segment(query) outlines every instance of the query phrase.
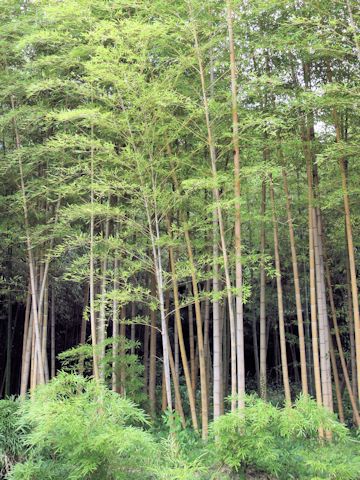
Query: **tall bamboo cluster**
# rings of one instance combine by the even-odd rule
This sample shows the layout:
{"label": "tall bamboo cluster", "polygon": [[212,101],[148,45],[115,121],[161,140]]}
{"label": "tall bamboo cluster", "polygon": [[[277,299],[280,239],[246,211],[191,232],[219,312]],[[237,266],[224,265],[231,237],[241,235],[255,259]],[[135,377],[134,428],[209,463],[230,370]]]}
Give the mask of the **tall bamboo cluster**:
{"label": "tall bamboo cluster", "polygon": [[[357,246],[359,205],[356,188],[359,171],[358,63],[357,12],[355,2],[316,2],[314,14],[307,2],[244,2],[229,0],[204,5],[197,0],[172,5],[146,1],[134,9],[115,5],[110,9],[104,0],[86,1],[79,13],[73,0],[17,3],[1,7],[4,19],[4,45],[1,49],[1,154],[3,238],[1,272],[7,286],[2,294],[7,316],[0,331],[7,344],[0,358],[0,394],[25,394],[51,379],[65,360],[82,375],[92,375],[121,395],[137,397],[154,419],[162,410],[176,411],[183,426],[188,422],[207,439],[209,421],[228,410],[245,409],[245,393],[255,390],[265,400],[279,389],[288,407],[300,392],[338,414],[340,420],[360,426],[360,331]],[[346,418],[345,401],[351,407],[352,419]],[[74,23],[75,9],[80,18]]]}

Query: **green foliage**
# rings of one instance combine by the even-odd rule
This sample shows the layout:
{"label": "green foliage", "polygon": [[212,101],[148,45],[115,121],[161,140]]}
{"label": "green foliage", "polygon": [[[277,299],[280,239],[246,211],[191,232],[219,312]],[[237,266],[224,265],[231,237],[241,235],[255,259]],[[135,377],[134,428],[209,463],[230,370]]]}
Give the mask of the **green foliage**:
{"label": "green foliage", "polygon": [[191,460],[197,460],[198,455],[200,455],[203,445],[200,440],[200,435],[192,429],[190,425],[187,425],[183,428],[180,416],[176,411],[172,412],[166,409],[162,416],[163,423],[167,431],[169,431],[169,438],[176,439],[176,448],[178,453],[184,455]]}
{"label": "green foliage", "polygon": [[175,433],[172,433],[161,441],[158,448],[161,454],[161,462],[156,472],[156,478],[160,480],[186,480],[205,479],[205,474],[208,474],[209,470],[207,466],[204,463],[198,448],[196,449],[197,455],[194,456],[193,450],[194,446],[192,443],[186,444],[185,442],[185,438]]}
{"label": "green foliage", "polygon": [[68,478],[75,480],[85,479],[100,480],[121,480],[150,479],[155,450],[155,445],[150,435],[140,427],[147,425],[147,417],[132,402],[112,392],[102,385],[97,385],[94,380],[87,380],[79,376],[62,373],[47,385],[38,387],[34,393],[32,399],[24,402],[21,408],[21,425],[28,425],[31,430],[25,437],[25,443],[28,448],[27,460],[16,465],[9,478],[13,480],[52,480]]}
{"label": "green foliage", "polygon": [[[83,306],[79,286],[89,282],[90,249],[94,257],[94,285],[104,281],[106,292],[95,297],[95,310],[105,310],[105,323],[109,323],[114,300],[124,306],[131,301],[158,311],[158,299],[149,295],[148,286],[154,267],[149,234],[159,219],[156,247],[164,268],[164,291],[171,287],[166,247],[175,247],[181,307],[195,301],[187,287],[192,267],[184,240],[185,227],[190,233],[201,300],[222,301],[228,290],[211,293],[212,265],[218,265],[220,285],[224,283],[224,261],[221,253],[213,255],[213,213],[215,206],[212,189],[219,187],[232,285],[234,281],[233,225],[235,200],[233,191],[232,142],[229,61],[224,2],[192,0],[184,2],[104,0],[4,0],[0,2],[1,33],[0,50],[1,255],[0,290],[12,289],[22,300],[28,284],[23,205],[19,189],[19,160],[23,165],[31,242],[38,269],[50,257],[49,284],[57,284],[55,295],[57,331],[75,331],[74,307]],[[261,184],[273,174],[279,229],[288,344],[296,348],[295,305],[292,289],[290,255],[281,171],[288,171],[293,217],[302,276],[301,287],[307,293],[307,195],[302,122],[314,133],[310,149],[316,163],[321,195],[316,200],[324,215],[324,231],[334,284],[341,284],[336,300],[346,355],[349,351],[344,282],[346,260],[343,228],[339,228],[343,196],[337,163],[341,156],[346,160],[354,239],[359,238],[359,115],[359,67],[356,57],[356,32],[350,27],[346,2],[296,2],[288,0],[233,0],[238,83],[239,137],[241,150],[242,298],[257,319],[259,265],[264,262],[268,280],[274,279],[271,210],[267,205],[264,217],[259,213]],[[127,401],[86,379],[62,374],[47,387],[38,388],[31,401],[22,405],[21,427],[32,429],[25,436],[30,455],[12,471],[12,479],[148,478],[189,479],[205,474],[198,438],[172,418],[170,437],[158,445],[142,430],[130,426],[144,416]],[[249,397],[245,413],[224,416],[214,425],[216,457],[237,471],[249,466],[284,477],[356,479],[358,469],[357,445],[333,416],[302,397],[292,409],[282,409]],[[193,35],[194,27],[198,34],[216,153],[217,178],[211,176],[205,119]],[[2,422],[3,462],[10,466],[21,453],[20,430],[13,430],[13,404],[7,404]],[[136,355],[117,356],[117,368],[125,368],[127,397],[142,401],[142,369]],[[91,373],[92,347],[84,344],[61,355],[67,370],[78,372],[80,361],[84,361],[84,374]],[[113,360],[111,338],[107,340],[102,368],[108,384]],[[333,432],[335,446],[317,444],[317,431],[320,426]],[[343,132],[341,141],[335,141],[333,112],[336,107]],[[267,295],[267,316],[272,319],[276,309],[276,295]],[[259,253],[259,232],[263,222],[266,235],[266,253]],[[9,273],[1,262],[12,257],[14,273]],[[359,25],[359,12],[355,0],[351,0],[355,22]],[[245,334],[249,336],[251,315],[245,311]],[[93,244],[88,228],[92,218],[95,223]],[[171,239],[164,220],[171,217]],[[309,69],[309,88],[302,73]],[[15,142],[15,122],[21,139]],[[167,318],[172,326],[172,304]],[[126,409],[133,412],[123,421]]]}
{"label": "green foliage", "polygon": [[[275,476],[282,479],[289,478],[295,478],[299,479],[330,478],[341,480],[355,480],[360,478],[359,470],[360,458],[358,444],[354,444],[345,426],[336,421],[335,416],[324,409],[317,406],[315,401],[307,397],[302,396],[297,400],[292,408],[288,407],[281,409],[254,396],[247,396],[246,401],[246,407],[244,411],[239,411],[222,416],[213,424],[215,455],[222,463],[239,472],[252,468]],[[319,427],[332,433],[333,444],[321,443],[318,439],[318,433]]]}
{"label": "green foliage", "polygon": [[19,412],[20,402],[13,399],[0,400],[0,477],[6,474],[19,459],[23,451],[23,436],[26,430],[25,427],[18,428],[16,422]]}
{"label": "green foliage", "polygon": [[188,455],[187,449],[196,444],[187,442],[192,433],[180,436],[180,420],[174,417],[171,432],[159,441],[155,441],[155,436],[143,429],[149,425],[146,415],[129,400],[114,393],[104,386],[78,375],[62,372],[46,386],[40,386],[33,392],[32,397],[21,401],[0,401],[0,448],[3,474],[10,472],[7,478],[11,480],[61,480],[65,478],[76,480],[189,480],[201,477],[208,469],[203,463],[200,455]]}
{"label": "green foliage", "polygon": [[255,397],[247,397],[246,402],[246,413],[241,412],[231,413],[221,417],[215,422],[213,428],[215,436],[217,440],[218,452],[221,461],[235,470],[241,469],[250,465],[255,465],[261,469],[265,469],[269,465],[271,473],[275,473],[279,463],[279,451],[273,447],[273,441],[275,437],[273,430],[278,423],[280,412],[276,407]]}
{"label": "green foliage", "polygon": [[[112,392],[102,385],[77,375],[62,372],[47,385],[38,387],[31,398],[22,402],[6,401],[0,402],[0,441],[3,465],[7,461],[8,480],[59,480],[65,478],[77,480],[199,480],[241,478],[248,473],[253,478],[308,479],[358,480],[360,469],[359,441],[351,436],[346,428],[337,422],[334,416],[307,397],[300,397],[291,408],[279,408],[254,396],[246,397],[246,409],[222,416],[213,423],[211,440],[205,445],[193,431],[182,429],[180,420],[176,414],[169,412],[164,417],[166,429],[161,434],[143,430],[148,424],[147,416],[130,401]],[[318,440],[319,426],[332,433],[332,442]]]}
{"label": "green foliage", "polygon": [[[119,335],[115,341],[111,336],[95,347],[96,354],[99,355],[104,345],[106,349],[104,357],[100,362],[104,375],[105,382],[110,386],[112,381],[113,368],[115,368],[117,373],[117,385],[120,390],[121,385],[126,393],[127,398],[139,404],[145,401],[146,398],[143,392],[143,374],[144,366],[140,363],[139,358],[136,354],[129,353],[131,349],[137,347],[139,344]],[[60,353],[58,357],[62,364],[63,369],[68,372],[91,375],[93,370],[93,347],[89,344],[82,344]],[[117,354],[114,361],[113,349],[115,345],[116,351],[124,354]],[[123,375],[119,374],[122,370]]]}

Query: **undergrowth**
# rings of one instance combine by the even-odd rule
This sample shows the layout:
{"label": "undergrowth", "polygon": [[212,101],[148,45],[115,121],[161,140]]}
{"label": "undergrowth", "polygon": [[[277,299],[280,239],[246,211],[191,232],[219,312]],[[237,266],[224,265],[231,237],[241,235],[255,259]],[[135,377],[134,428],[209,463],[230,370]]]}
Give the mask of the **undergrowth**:
{"label": "undergrowth", "polygon": [[[62,372],[46,386],[38,387],[30,399],[20,400],[9,399],[0,402],[0,477],[15,480],[220,480],[248,478],[297,479],[317,480],[321,479],[360,480],[360,440],[326,410],[318,407],[311,398],[300,396],[292,408],[281,408],[261,400],[255,396],[246,396],[246,409],[223,415],[211,425],[209,442],[204,444],[199,435],[189,428],[183,429],[179,417],[168,412],[163,418],[162,428],[152,425],[145,413],[129,400],[111,391],[105,386],[78,375]],[[319,431],[331,432],[332,440],[319,440]]]}

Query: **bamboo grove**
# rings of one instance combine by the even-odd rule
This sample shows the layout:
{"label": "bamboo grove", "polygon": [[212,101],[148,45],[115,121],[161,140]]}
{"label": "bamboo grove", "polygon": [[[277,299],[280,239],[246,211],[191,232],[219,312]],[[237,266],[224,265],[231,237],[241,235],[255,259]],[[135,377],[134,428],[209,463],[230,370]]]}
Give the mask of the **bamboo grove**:
{"label": "bamboo grove", "polygon": [[1,253],[1,395],[25,395],[39,384],[48,382],[59,369],[69,367],[107,384],[115,391],[143,403],[153,417],[168,408],[207,438],[209,421],[230,409],[243,408],[244,392],[257,391],[263,399],[276,394],[289,406],[301,391],[338,415],[341,421],[360,426],[360,333],[358,278],[360,221],[359,196],[360,161],[359,82],[359,6],[356,1],[250,0],[177,0],[172,2],[140,0],[3,0],[0,7]]}

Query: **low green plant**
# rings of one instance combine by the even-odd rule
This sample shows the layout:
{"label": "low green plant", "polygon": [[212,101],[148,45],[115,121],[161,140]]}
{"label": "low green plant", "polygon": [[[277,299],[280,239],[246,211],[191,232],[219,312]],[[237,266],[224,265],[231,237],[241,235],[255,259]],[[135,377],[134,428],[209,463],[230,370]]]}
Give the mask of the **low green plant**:
{"label": "low green plant", "polygon": [[[324,408],[318,407],[315,401],[308,397],[300,396],[292,407],[286,407],[281,409],[254,396],[247,396],[245,402],[246,406],[244,410],[230,413],[219,418],[213,425],[214,445],[215,457],[223,464],[242,475],[248,469],[255,469],[281,479],[307,479],[321,478],[343,480],[360,480],[360,466],[359,445],[356,440],[352,440],[346,427],[338,422],[335,416]],[[322,442],[318,438],[319,428],[332,433],[332,443]]]}
{"label": "low green plant", "polygon": [[25,429],[17,427],[17,418],[18,418],[20,402],[17,400],[11,398],[0,401],[0,478],[3,478],[11,469],[16,462],[20,459],[24,449],[23,440]]}
{"label": "low green plant", "polygon": [[202,456],[197,449],[197,455],[191,454],[191,445],[188,446],[189,450],[186,449],[182,439],[181,441],[176,434],[172,433],[159,442],[159,451],[161,460],[155,472],[155,478],[158,480],[201,480],[209,479],[208,475],[209,471],[208,467],[203,462]]}
{"label": "low green plant", "polygon": [[216,452],[221,462],[230,467],[236,471],[243,471],[246,467],[254,465],[261,470],[266,469],[271,473],[277,473],[279,465],[279,451],[272,445],[277,436],[274,433],[274,426],[279,422],[280,411],[275,407],[269,403],[263,402],[254,396],[246,398],[246,408],[244,412],[238,411],[221,416],[213,425],[213,432],[215,436],[215,442]]}
{"label": "low green plant", "polygon": [[166,426],[165,427],[165,433],[169,432],[170,437],[176,438],[177,446],[180,451],[186,451],[187,456],[192,459],[196,458],[199,448],[204,446],[200,441],[201,438],[198,432],[195,432],[191,425],[187,421],[185,428],[183,427],[182,422],[180,416],[177,411],[172,411],[166,410],[162,415],[162,427]]}
{"label": "low green plant", "polygon": [[74,480],[143,480],[153,478],[153,472],[155,453],[155,443],[149,433],[142,428],[147,424],[146,415],[131,402],[92,380],[73,374],[61,373],[47,385],[38,387],[30,400],[26,400],[21,407],[21,425],[29,426],[30,430],[25,436],[24,441],[28,449],[27,459],[23,462],[16,464],[9,477],[12,480],[61,480],[68,478]]}
{"label": "low green plant", "polygon": [[[109,390],[106,385],[78,375],[61,372],[47,385],[38,387],[29,399],[18,401],[9,400],[0,402],[0,449],[3,473],[9,480],[217,480],[250,478],[308,479],[360,480],[359,438],[350,435],[346,427],[338,422],[335,416],[309,398],[300,396],[292,407],[280,408],[255,396],[246,396],[246,409],[224,415],[215,421],[211,428],[211,438],[207,444],[189,428],[183,429],[178,415],[172,411],[164,413],[162,430],[144,430],[149,425],[146,415],[129,400]],[[319,428],[332,433],[332,442],[318,440]]]}

